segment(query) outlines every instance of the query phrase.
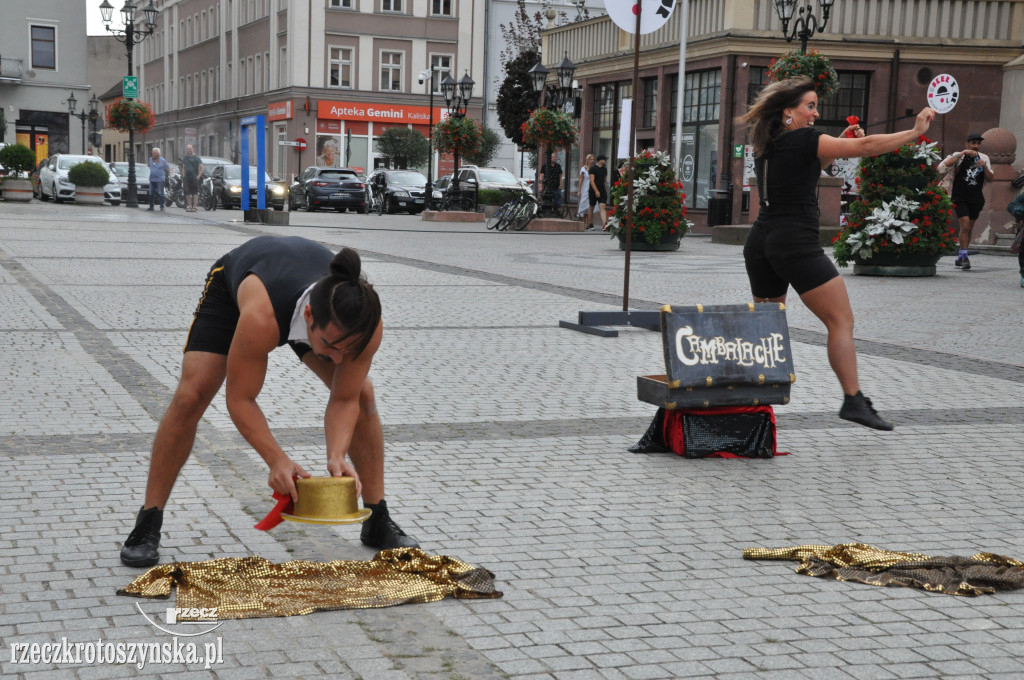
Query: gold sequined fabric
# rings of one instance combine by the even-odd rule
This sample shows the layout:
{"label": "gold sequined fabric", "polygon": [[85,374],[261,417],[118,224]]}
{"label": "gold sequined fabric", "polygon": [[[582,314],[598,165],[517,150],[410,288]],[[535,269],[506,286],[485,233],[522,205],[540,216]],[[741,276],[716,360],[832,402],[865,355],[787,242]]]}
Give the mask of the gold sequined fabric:
{"label": "gold sequined fabric", "polygon": [[960,596],[975,596],[1024,587],[1024,562],[1012,558],[990,553],[978,553],[970,557],[954,556],[933,557],[922,554],[886,550],[859,543],[832,545],[807,545],[777,549],[751,548],[743,549],[744,560],[785,560],[801,562],[796,573],[881,586],[910,587]]}
{"label": "gold sequined fabric", "polygon": [[169,598],[173,587],[177,587],[177,608],[184,609],[216,607],[218,620],[300,615],[338,609],[387,607],[401,604],[433,602],[449,596],[457,598],[500,598],[502,593],[494,589],[494,573],[443,555],[429,555],[419,549],[401,548],[381,551],[370,561],[315,562],[296,560],[277,565],[261,557],[226,558],[197,562],[179,562],[154,567],[117,593],[123,595],[151,598]]}

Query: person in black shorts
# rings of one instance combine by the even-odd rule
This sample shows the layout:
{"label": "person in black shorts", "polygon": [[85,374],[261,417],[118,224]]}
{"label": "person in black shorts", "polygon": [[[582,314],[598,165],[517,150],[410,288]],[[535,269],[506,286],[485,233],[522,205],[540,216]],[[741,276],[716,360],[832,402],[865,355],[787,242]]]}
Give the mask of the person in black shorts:
{"label": "person in black shorts", "polygon": [[193,447],[197,425],[222,384],[226,384],[226,405],[234,425],[270,468],[268,485],[276,492],[298,499],[294,478],[311,476],[289,457],[275,439],[257,400],[265,382],[270,351],[285,344],[329,387],[325,416],[327,471],[332,476],[353,476],[365,506],[373,511],[360,531],[363,544],[376,548],[419,547],[390,517],[384,497],[383,434],[368,373],[382,336],[381,307],[377,293],[362,275],[359,253],[346,247],[336,255],[321,245],[300,237],[261,236],[245,243],[221,257],[210,270],[185,344],[180,381],[154,438],[144,502],[120,555],[124,565],[139,567],[156,565],[164,509],[174,484]]}
{"label": "person in black shorts", "polygon": [[994,179],[994,175],[989,157],[979,151],[983,136],[977,133],[972,133],[968,137],[965,149],[947,156],[937,167],[938,173],[954,172],[951,196],[960,225],[959,238],[959,252],[955,266],[966,271],[971,269],[968,250],[974,226],[985,203],[982,189],[985,181]]}
{"label": "person in black shorts", "polygon": [[602,154],[597,156],[595,163],[589,170],[590,191],[589,195],[590,199],[591,210],[598,207],[603,227],[607,230],[607,202],[608,198],[607,187],[607,156]]}
{"label": "person in black shorts", "polygon": [[845,395],[840,417],[875,429],[891,430],[894,426],[880,417],[872,404],[860,391],[853,335],[854,318],[845,284],[819,244],[819,214],[816,190],[822,167],[826,167],[837,158],[874,156],[900,147],[926,132],[936,113],[928,107],[919,112],[914,129],[897,133],[866,136],[859,126],[850,126],[838,137],[827,136],[812,127],[819,116],[817,95],[811,78],[803,76],[768,84],[740,121],[749,125],[749,135],[755,151],[755,168],[760,196],[760,210],[743,249],[746,268],[755,302],[784,302],[790,285],[805,304],[828,328],[827,355]]}
{"label": "person in black shorts", "polygon": [[204,166],[199,156],[195,155],[193,145],[188,145],[186,149],[186,155],[182,160],[182,171],[183,189],[186,199],[186,210],[194,213],[197,209],[197,197],[199,190],[199,182],[204,173]]}

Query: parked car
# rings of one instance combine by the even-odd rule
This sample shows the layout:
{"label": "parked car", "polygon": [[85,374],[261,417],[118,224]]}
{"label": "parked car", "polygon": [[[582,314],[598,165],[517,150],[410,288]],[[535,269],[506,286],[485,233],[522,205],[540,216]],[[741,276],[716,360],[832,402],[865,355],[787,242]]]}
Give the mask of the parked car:
{"label": "parked car", "polygon": [[372,173],[367,184],[383,198],[385,212],[405,211],[411,214],[418,214],[425,209],[426,178],[422,173],[412,170],[398,170],[379,168]]}
{"label": "parked car", "polygon": [[432,186],[432,196],[435,202],[440,201],[443,197],[444,193],[450,185],[454,176],[452,172],[443,176],[435,181]]}
{"label": "parked car", "polygon": [[466,190],[473,186],[480,190],[491,189],[513,191],[518,193],[523,191],[523,185],[513,174],[504,168],[496,167],[479,167],[472,165],[464,165],[459,168],[459,182],[462,189]]}
{"label": "parked car", "polygon": [[39,170],[40,188],[40,199],[46,201],[52,198],[58,203],[75,198],[75,185],[68,180],[68,172],[70,168],[82,162],[94,162],[101,165],[107,170],[109,177],[109,183],[104,186],[104,198],[113,206],[119,205],[122,199],[120,184],[118,178],[110,168],[98,157],[85,155],[61,154],[55,154],[49,158],[47,163]]}
{"label": "parked car", "polygon": [[349,168],[339,168],[310,166],[289,186],[288,199],[289,210],[296,210],[300,207],[305,207],[307,211],[314,211],[320,208],[334,208],[341,212],[348,208],[364,211],[366,197],[365,184],[356,171]]}
{"label": "parked car", "polygon": [[[234,164],[216,166],[211,173],[214,194],[219,207],[232,208],[240,208],[241,204],[242,180],[242,166]],[[265,192],[266,205],[277,210],[283,210],[286,198],[287,188],[273,179],[269,174],[265,173]],[[249,166],[249,176],[250,208],[255,208],[257,201],[257,168]]]}
{"label": "parked car", "polygon": [[39,161],[39,162],[34,170],[30,172],[29,176],[33,189],[33,198],[40,198],[41,200],[40,189],[41,184],[39,178],[41,169],[49,162],[49,158]]}
{"label": "parked car", "polygon": [[[150,184],[149,179],[150,171],[147,164],[135,162],[135,167],[137,198],[140,202],[144,201],[148,202]],[[121,188],[122,195],[127,199],[128,183],[128,174],[129,166],[128,162],[112,162],[108,165],[117,177]]]}

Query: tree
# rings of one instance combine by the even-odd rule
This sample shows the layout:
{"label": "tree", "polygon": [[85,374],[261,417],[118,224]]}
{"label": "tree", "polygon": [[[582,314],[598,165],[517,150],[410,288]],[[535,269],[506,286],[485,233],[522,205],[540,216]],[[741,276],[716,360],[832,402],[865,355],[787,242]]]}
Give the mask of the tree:
{"label": "tree", "polygon": [[529,71],[539,60],[539,53],[535,51],[525,51],[508,63],[505,68],[507,75],[500,88],[496,103],[499,123],[506,137],[518,145],[523,145],[522,126],[529,118],[531,111],[536,107],[536,96],[533,91]]}
{"label": "tree", "polygon": [[402,127],[392,127],[378,137],[378,146],[380,153],[388,158],[391,165],[396,168],[405,169],[411,167],[419,167],[425,165],[429,159],[429,144],[427,139],[419,132],[410,128]]}
{"label": "tree", "polygon": [[480,145],[477,151],[466,155],[465,160],[468,163],[480,166],[488,166],[493,160],[503,140],[498,133],[486,126],[482,126],[482,137]]}
{"label": "tree", "polygon": [[525,0],[518,0],[517,7],[513,20],[510,24],[500,24],[499,28],[506,45],[500,54],[500,62],[506,73],[510,73],[509,64],[517,59],[523,53],[530,52],[534,53],[535,63],[541,47],[541,40],[540,33],[543,27],[542,14],[538,10],[531,18],[526,9]]}

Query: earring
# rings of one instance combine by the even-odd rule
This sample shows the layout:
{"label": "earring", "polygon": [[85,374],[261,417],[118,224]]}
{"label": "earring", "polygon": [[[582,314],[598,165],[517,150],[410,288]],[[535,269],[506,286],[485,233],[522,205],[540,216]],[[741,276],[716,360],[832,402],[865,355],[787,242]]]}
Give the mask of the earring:
{"label": "earring", "polygon": [[788,125],[792,124],[793,120],[793,119],[791,116],[786,119],[785,124]]}

